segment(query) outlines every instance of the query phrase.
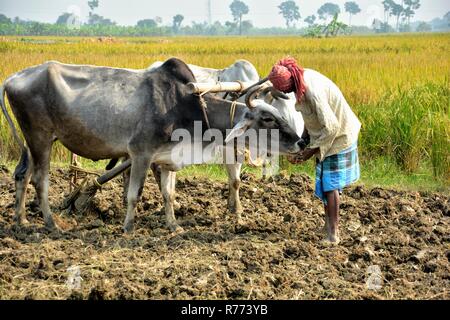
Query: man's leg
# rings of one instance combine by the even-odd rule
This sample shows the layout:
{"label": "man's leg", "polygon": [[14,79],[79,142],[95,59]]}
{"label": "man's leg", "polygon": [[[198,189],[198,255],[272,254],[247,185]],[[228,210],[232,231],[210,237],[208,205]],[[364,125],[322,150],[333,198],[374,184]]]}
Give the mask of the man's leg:
{"label": "man's leg", "polygon": [[339,217],[339,212],[340,198],[338,190],[334,190],[329,192],[325,192],[326,197],[327,201],[327,205],[325,206],[326,220],[327,236],[327,240],[334,243],[339,243],[339,233],[338,229]]}
{"label": "man's leg", "polygon": [[328,234],[329,221],[328,210],[328,205],[326,204],[324,204],[324,208],[325,216],[324,221],[325,219],[325,223],[323,231],[327,236]]}

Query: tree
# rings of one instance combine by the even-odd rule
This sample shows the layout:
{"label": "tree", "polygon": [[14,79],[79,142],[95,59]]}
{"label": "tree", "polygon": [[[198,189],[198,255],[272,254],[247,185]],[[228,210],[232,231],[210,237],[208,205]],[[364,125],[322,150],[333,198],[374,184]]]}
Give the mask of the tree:
{"label": "tree", "polygon": [[420,8],[421,4],[420,5],[420,0],[404,0],[405,7],[403,13],[404,17],[407,21],[408,27],[410,24],[410,19],[415,15],[415,11]]}
{"label": "tree", "polygon": [[377,33],[387,33],[392,32],[394,31],[390,25],[386,22],[384,22],[378,19],[374,19],[372,26],[373,30]]}
{"label": "tree", "polygon": [[[281,13],[286,21],[286,24],[287,28],[290,28],[292,23],[299,20],[301,17],[299,10],[299,8],[295,2],[296,1],[289,0],[291,1],[285,1],[281,3],[278,7],[280,10],[280,15]],[[294,25],[295,27],[295,22]]]}
{"label": "tree", "polygon": [[430,24],[429,26],[429,24],[425,22],[422,22],[417,26],[416,31],[419,32],[428,32],[432,31],[432,28]]}
{"label": "tree", "polygon": [[403,5],[398,4],[393,1],[392,2],[390,8],[390,15],[392,15],[396,17],[396,30],[399,31],[399,25],[400,17],[402,16],[404,9]]}
{"label": "tree", "polygon": [[180,14],[178,14],[173,17],[173,28],[174,32],[178,32],[181,26],[182,21],[184,20],[184,16]]}
{"label": "tree", "polygon": [[234,21],[239,23],[239,33],[241,36],[242,32],[242,16],[247,14],[249,13],[249,9],[247,5],[242,1],[238,0],[235,0],[231,3],[230,8]]}
{"label": "tree", "polygon": [[12,22],[10,18],[9,18],[3,14],[0,14],[0,24],[11,24],[11,22]]}
{"label": "tree", "polygon": [[349,13],[349,26],[351,26],[351,21],[352,15],[357,14],[361,12],[361,10],[359,6],[356,2],[350,1],[352,2],[346,2],[344,6],[345,6],[345,11]]}
{"label": "tree", "polygon": [[322,32],[326,37],[333,36],[333,37],[337,36],[340,31],[344,33],[348,27],[347,25],[343,23],[338,21],[338,13],[336,13],[333,17],[332,21],[324,28]]}
{"label": "tree", "polygon": [[314,25],[316,20],[316,16],[315,15],[311,15],[304,19],[304,20],[307,24],[308,22],[309,27],[310,26]]}
{"label": "tree", "polygon": [[448,26],[450,27],[450,11],[446,13],[443,17],[443,19],[447,21]]}
{"label": "tree", "polygon": [[340,13],[340,9],[338,5],[333,3],[328,2],[328,3],[323,4],[318,10],[317,12],[321,20],[325,20],[329,17],[334,17],[335,14],[339,14]]}
{"label": "tree", "polygon": [[244,34],[249,32],[253,27],[253,26],[252,22],[248,20],[244,20],[243,22],[242,20],[242,31]]}
{"label": "tree", "polygon": [[67,24],[69,20],[72,16],[72,14],[68,13],[64,13],[62,14],[58,17],[58,18],[56,22],[57,25],[67,25]]}
{"label": "tree", "polygon": [[390,9],[392,5],[393,0],[385,0],[382,2],[384,9],[384,22],[387,23],[389,22],[390,13]]}
{"label": "tree", "polygon": [[98,9],[99,4],[99,0],[90,0],[92,1],[88,1],[88,5],[90,8],[92,13],[97,7]]}
{"label": "tree", "polygon": [[137,23],[137,27],[145,29],[143,28],[145,28],[149,29],[156,28],[158,24],[157,23],[154,19],[142,19],[144,20],[139,20]]}
{"label": "tree", "polygon": [[115,22],[100,15],[92,13],[93,14],[90,14],[88,22],[89,25],[94,25],[111,26],[116,25],[116,22]]}

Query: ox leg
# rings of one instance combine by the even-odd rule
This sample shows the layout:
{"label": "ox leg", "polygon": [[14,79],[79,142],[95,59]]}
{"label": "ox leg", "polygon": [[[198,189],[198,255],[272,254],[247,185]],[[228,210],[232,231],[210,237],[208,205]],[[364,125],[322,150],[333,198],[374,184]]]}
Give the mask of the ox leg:
{"label": "ox leg", "polygon": [[[123,172],[123,202],[124,206],[127,205],[127,196],[129,188],[130,181],[131,169],[128,169]],[[126,161],[128,158],[129,157],[124,157],[126,158],[123,158],[122,162]]]}
{"label": "ox leg", "polygon": [[151,169],[153,173],[155,179],[157,183],[160,190],[161,191],[162,191],[161,186],[161,166],[157,164],[153,163],[151,165]]}
{"label": "ox leg", "polygon": [[127,213],[123,228],[126,233],[131,233],[134,229],[135,213],[136,205],[142,193],[150,161],[149,157],[138,156],[132,158],[131,171],[130,178],[127,195]]}
{"label": "ox leg", "polygon": [[176,172],[166,170],[162,169],[161,172],[161,191],[164,199],[166,216],[166,222],[169,229],[173,232],[182,232],[183,230],[178,224],[175,217],[174,212],[175,193],[176,177]]}
{"label": "ox leg", "polygon": [[270,164],[267,159],[264,159],[263,165],[262,168],[262,180],[266,180],[268,175],[268,166],[270,166]]}
{"label": "ox leg", "polygon": [[[161,166],[157,164],[153,163],[152,162],[151,167],[152,171],[154,175],[156,181],[161,192],[162,192],[161,181]],[[175,199],[173,202],[173,205],[175,210],[179,210],[181,208],[181,204]],[[175,177],[176,179],[176,174]]]}
{"label": "ox leg", "polygon": [[52,146],[51,140],[47,145],[38,146],[34,146],[34,148],[30,148],[31,153],[33,161],[33,171],[31,181],[35,188],[40,208],[42,212],[45,226],[48,230],[53,230],[58,229],[53,219],[52,214],[50,208],[48,197],[49,177],[48,177],[50,162],[50,157]]}
{"label": "ox leg", "polygon": [[226,164],[226,168],[229,180],[229,189],[228,208],[230,212],[236,214],[239,219],[243,211],[239,196],[239,189],[241,181],[240,178],[240,173],[242,165],[243,164],[238,163],[234,164]]}
{"label": "ox leg", "polygon": [[26,196],[27,188],[30,181],[32,170],[31,157],[28,152],[28,150],[24,150],[21,157],[20,161],[16,167],[14,174],[15,184],[16,190],[15,213],[14,219],[18,225],[28,224],[28,220],[26,218],[26,212],[25,208]]}
{"label": "ox leg", "polygon": [[130,178],[131,173],[131,169],[127,169],[127,170],[123,172],[123,204],[126,205],[127,205],[127,196],[129,188]]}

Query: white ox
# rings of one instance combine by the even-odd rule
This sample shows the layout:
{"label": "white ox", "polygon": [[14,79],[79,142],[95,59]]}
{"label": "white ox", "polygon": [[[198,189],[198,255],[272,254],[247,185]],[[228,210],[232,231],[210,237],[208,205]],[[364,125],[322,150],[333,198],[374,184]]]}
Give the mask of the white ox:
{"label": "white ox", "polygon": [[[253,64],[246,60],[238,60],[231,65],[223,69],[218,69],[208,68],[190,64],[188,65],[195,77],[197,82],[207,83],[226,82],[240,81],[245,82],[251,82],[255,83],[259,81],[260,77],[256,69]],[[302,137],[304,129],[304,122],[301,113],[295,110],[296,98],[294,93],[287,94],[289,98],[288,100],[273,97],[269,92],[259,97],[269,104],[276,108],[287,121],[289,125],[292,127],[299,137]],[[160,67],[164,62],[158,61],[150,65],[149,69],[154,69]],[[264,166],[263,176],[266,176],[266,166]],[[237,101],[244,102],[244,97],[242,97]],[[228,99],[232,100],[232,96],[228,96]],[[223,93],[219,93],[219,95],[224,95]]]}
{"label": "white ox", "polygon": [[[234,81],[251,82],[257,83],[261,78],[253,64],[246,60],[238,60],[228,67],[223,69],[217,69],[202,67],[196,65],[188,64],[188,67],[192,70],[197,82],[211,83],[222,82],[230,82]],[[300,112],[296,111],[295,107],[296,99],[294,93],[288,93],[289,100],[279,99],[275,99],[271,96],[259,97],[264,99],[277,109],[279,110],[282,115],[299,136],[302,136],[304,128],[304,122]],[[149,69],[157,68],[163,64],[160,60],[150,65]],[[242,102],[244,101],[244,96],[238,100]]]}

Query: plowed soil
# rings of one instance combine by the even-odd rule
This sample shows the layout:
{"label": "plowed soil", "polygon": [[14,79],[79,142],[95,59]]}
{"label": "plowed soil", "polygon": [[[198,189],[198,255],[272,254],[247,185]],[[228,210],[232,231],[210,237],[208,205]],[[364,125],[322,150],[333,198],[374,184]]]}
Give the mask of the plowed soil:
{"label": "plowed soil", "polygon": [[450,198],[448,194],[372,189],[359,185],[344,191],[341,208],[341,243],[335,247],[322,242],[324,217],[322,204],[313,195],[313,181],[304,175],[282,176],[263,182],[252,176],[244,175],[241,197],[245,212],[240,222],[226,211],[227,183],[191,177],[178,179],[177,200],[181,205],[175,215],[185,231],[180,234],[171,234],[166,227],[161,195],[153,177],[149,176],[139,205],[135,232],[131,235],[124,235],[121,229],[125,214],[120,178],[108,184],[97,195],[89,212],[83,215],[69,215],[58,208],[68,191],[68,171],[53,169],[50,176],[50,200],[56,221],[65,232],[47,232],[43,227],[42,214],[33,202],[34,190],[29,188],[27,210],[29,225],[22,227],[14,225],[14,181],[4,168],[0,173],[0,299],[449,299],[450,277]]}

